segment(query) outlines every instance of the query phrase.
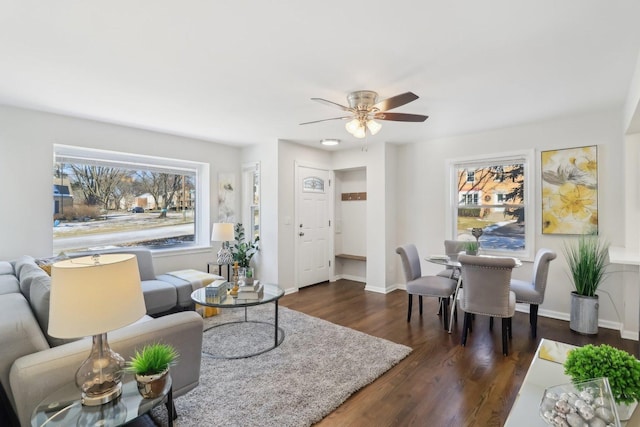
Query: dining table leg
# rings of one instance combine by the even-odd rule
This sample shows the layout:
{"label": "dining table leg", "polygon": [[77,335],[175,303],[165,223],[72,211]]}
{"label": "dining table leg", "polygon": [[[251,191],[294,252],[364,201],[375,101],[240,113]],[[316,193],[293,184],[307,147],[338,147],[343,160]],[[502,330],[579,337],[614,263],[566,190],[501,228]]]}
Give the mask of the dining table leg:
{"label": "dining table leg", "polygon": [[462,280],[462,276],[461,271],[459,271],[458,278],[456,286],[454,293],[454,296],[450,310],[450,318],[448,332],[450,335],[452,332],[452,328],[455,312],[456,314],[457,307],[457,303],[458,293],[461,286]]}

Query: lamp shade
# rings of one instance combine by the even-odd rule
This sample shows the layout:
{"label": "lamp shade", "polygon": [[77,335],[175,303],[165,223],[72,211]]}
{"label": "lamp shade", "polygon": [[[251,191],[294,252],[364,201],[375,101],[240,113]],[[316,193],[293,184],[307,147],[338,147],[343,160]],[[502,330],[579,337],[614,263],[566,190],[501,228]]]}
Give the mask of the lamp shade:
{"label": "lamp shade", "polygon": [[212,232],[211,241],[223,242],[235,241],[234,224],[232,223],[214,223]]}
{"label": "lamp shade", "polygon": [[72,259],[58,262],[52,265],[49,328],[49,335],[61,338],[74,338],[100,334],[126,326],[142,318],[146,311],[136,256],[132,254],[103,254]]}

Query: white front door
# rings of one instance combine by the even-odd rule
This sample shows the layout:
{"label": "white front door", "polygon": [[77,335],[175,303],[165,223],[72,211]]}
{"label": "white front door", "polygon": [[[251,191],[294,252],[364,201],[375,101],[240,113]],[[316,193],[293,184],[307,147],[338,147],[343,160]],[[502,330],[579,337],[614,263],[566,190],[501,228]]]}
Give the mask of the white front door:
{"label": "white front door", "polygon": [[297,204],[295,230],[297,257],[297,284],[299,288],[329,280],[329,199],[330,195],[329,182],[329,171],[307,167],[297,166],[296,190]]}

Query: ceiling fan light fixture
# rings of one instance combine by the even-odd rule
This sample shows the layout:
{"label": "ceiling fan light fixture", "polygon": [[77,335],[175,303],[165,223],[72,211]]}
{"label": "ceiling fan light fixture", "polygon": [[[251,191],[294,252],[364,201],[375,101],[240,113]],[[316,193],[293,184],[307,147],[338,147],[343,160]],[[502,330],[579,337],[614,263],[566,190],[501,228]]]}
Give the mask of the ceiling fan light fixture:
{"label": "ceiling fan light fixture", "polygon": [[360,139],[365,138],[366,134],[366,129],[364,125],[360,125],[353,134],[353,136]]}
{"label": "ceiling fan light fixture", "polygon": [[361,125],[360,126],[360,121],[356,118],[355,118],[350,121],[346,123],[345,127],[348,132],[354,135],[355,135],[355,133]]}
{"label": "ceiling fan light fixture", "polygon": [[329,138],[327,139],[323,139],[321,140],[321,144],[327,146],[334,146],[339,144],[341,140],[333,138]]}
{"label": "ceiling fan light fixture", "polygon": [[378,133],[382,127],[382,125],[372,119],[371,119],[366,122],[366,126],[373,136],[374,135]]}

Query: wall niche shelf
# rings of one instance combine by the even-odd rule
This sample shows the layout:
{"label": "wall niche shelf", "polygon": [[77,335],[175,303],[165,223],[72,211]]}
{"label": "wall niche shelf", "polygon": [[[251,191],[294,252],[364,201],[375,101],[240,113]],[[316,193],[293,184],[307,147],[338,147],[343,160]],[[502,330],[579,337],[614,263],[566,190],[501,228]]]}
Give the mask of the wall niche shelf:
{"label": "wall niche shelf", "polygon": [[341,200],[344,201],[353,201],[366,200],[367,198],[367,193],[365,192],[356,192],[354,193],[341,193]]}
{"label": "wall niche shelf", "polygon": [[366,256],[357,255],[345,254],[336,254],[335,257],[336,258],[353,260],[362,261],[366,261]]}

